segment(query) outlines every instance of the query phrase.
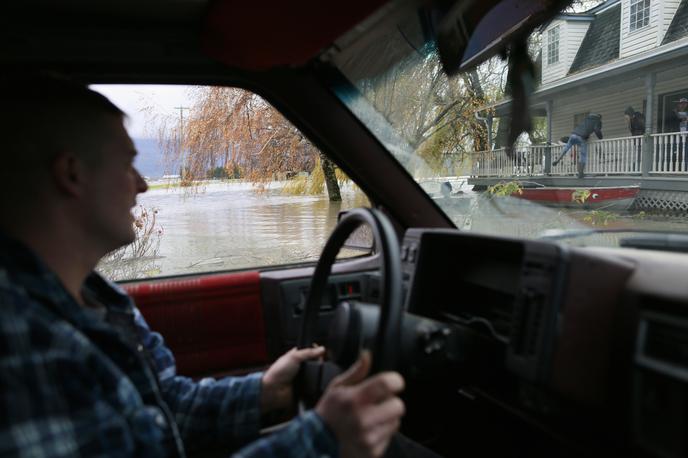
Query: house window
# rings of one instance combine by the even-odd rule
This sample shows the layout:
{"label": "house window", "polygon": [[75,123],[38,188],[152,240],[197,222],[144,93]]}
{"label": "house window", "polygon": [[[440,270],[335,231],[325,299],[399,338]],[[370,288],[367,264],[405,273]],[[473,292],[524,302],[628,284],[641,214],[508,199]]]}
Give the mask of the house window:
{"label": "house window", "polygon": [[631,0],[630,9],[630,32],[637,30],[646,26],[649,24],[650,8],[650,0]]}
{"label": "house window", "polygon": [[659,95],[658,117],[658,130],[663,133],[681,132],[681,122],[686,116],[681,114],[686,112],[685,105],[680,105],[681,99],[688,98],[688,89],[685,89]]}
{"label": "house window", "polygon": [[549,65],[554,64],[559,62],[559,26],[556,26],[548,31],[548,39],[547,58],[547,62]]}

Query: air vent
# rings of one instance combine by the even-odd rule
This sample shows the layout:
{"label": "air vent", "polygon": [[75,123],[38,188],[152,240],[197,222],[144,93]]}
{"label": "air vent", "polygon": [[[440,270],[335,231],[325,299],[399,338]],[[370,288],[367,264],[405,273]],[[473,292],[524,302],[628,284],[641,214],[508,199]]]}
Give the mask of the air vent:
{"label": "air vent", "polygon": [[645,340],[644,345],[644,356],[688,369],[688,328],[678,325],[665,323],[652,320],[648,320]]}
{"label": "air vent", "polygon": [[511,335],[510,343],[514,355],[523,356],[533,356],[537,354],[538,350],[538,345],[543,328],[544,296],[531,290],[525,290],[521,300],[516,306],[514,316],[514,324]]}
{"label": "air vent", "polygon": [[552,288],[560,275],[556,252],[540,252],[536,250],[532,252],[527,252],[523,260],[519,291],[515,304],[507,357],[507,366],[513,373],[526,380],[538,383],[543,382],[549,375],[550,353],[551,343],[555,334],[556,318],[558,311],[552,297]]}
{"label": "air vent", "polygon": [[508,300],[494,304],[494,306],[490,309],[488,318],[497,334],[506,338],[509,338],[512,330],[514,310],[514,298],[510,297]]}
{"label": "air vent", "polygon": [[545,323],[544,319],[546,298],[550,282],[551,262],[538,257],[524,258],[522,277],[521,295],[515,308],[514,321],[511,337],[511,347],[514,355],[526,357],[536,356],[539,351],[540,342],[544,331]]}
{"label": "air vent", "polygon": [[[688,429],[688,319],[664,309],[662,313],[647,311],[642,314],[639,325],[636,365],[633,380],[633,409],[635,434],[638,444],[652,456],[675,457],[686,457],[688,450],[688,444],[685,433]],[[663,308],[668,304],[653,300],[645,303],[652,306]],[[674,311],[685,314],[684,304],[675,304]]]}

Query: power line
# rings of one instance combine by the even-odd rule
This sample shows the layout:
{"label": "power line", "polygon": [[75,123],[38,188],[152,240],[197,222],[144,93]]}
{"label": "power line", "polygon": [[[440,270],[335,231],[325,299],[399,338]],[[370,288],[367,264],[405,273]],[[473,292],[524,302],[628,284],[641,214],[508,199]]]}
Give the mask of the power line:
{"label": "power line", "polygon": [[184,115],[184,110],[189,110],[189,107],[180,106],[178,107],[174,107],[175,110],[179,110],[179,140],[178,144],[179,152],[181,159],[181,165],[180,176],[183,181],[185,172],[187,167],[186,158],[182,147],[183,143],[183,137]]}

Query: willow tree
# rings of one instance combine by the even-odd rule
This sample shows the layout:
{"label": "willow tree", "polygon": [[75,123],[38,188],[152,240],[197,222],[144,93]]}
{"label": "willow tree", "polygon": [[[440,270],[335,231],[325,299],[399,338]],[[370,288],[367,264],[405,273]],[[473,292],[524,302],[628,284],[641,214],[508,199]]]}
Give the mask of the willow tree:
{"label": "willow tree", "polygon": [[257,95],[241,89],[220,87],[197,87],[191,93],[193,104],[186,116],[178,121],[170,119],[160,124],[159,139],[168,167],[179,167],[182,182],[187,184],[207,177],[209,172],[221,168],[230,176],[238,175],[255,183],[265,183],[297,172],[312,172],[317,163],[322,168],[330,200],[341,200],[334,164],[318,151],[298,130],[270,105]]}
{"label": "willow tree", "polygon": [[487,132],[485,124],[476,114],[488,103],[499,97],[502,91],[499,83],[503,65],[497,61],[491,61],[468,73],[450,78],[446,76],[435,50],[430,49],[429,52],[413,54],[383,75],[361,82],[360,88],[372,105],[400,132],[410,147],[421,155],[429,167],[437,171],[442,170],[449,158],[454,162],[462,162],[468,153],[488,149]]}

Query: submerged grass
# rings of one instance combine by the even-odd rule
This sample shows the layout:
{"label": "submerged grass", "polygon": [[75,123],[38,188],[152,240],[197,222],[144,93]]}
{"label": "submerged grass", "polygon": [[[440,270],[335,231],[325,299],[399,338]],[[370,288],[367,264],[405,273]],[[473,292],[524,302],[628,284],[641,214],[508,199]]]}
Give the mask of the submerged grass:
{"label": "submerged grass", "polygon": [[[319,160],[317,160],[312,172],[308,175],[300,175],[293,178],[282,188],[282,193],[293,196],[312,195],[320,195],[325,193],[325,177]],[[336,167],[335,171],[338,184],[340,188],[349,183],[353,188],[355,206],[370,206],[370,201],[362,190],[356,185],[350,179],[345,173]]]}

